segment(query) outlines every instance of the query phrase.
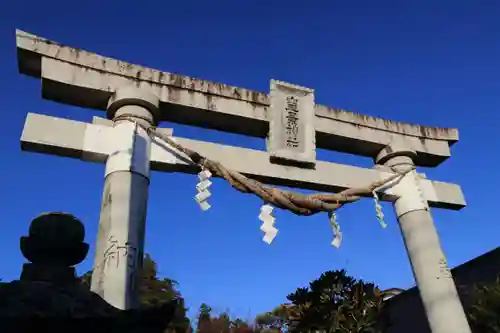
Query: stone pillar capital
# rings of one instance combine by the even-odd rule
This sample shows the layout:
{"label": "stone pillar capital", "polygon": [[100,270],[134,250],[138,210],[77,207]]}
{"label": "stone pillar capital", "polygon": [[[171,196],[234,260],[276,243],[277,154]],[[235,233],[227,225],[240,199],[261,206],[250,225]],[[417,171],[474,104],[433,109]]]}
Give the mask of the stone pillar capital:
{"label": "stone pillar capital", "polygon": [[378,154],[375,159],[375,163],[381,165],[386,165],[390,167],[394,165],[404,164],[408,164],[414,165],[413,161],[417,155],[415,151],[407,146],[405,143],[398,142],[396,141],[384,147]]}
{"label": "stone pillar capital", "polygon": [[159,121],[160,117],[159,98],[154,94],[149,91],[133,86],[126,86],[119,89],[110,97],[107,108],[107,113],[108,119],[114,120],[118,117],[125,116],[133,118],[137,118],[149,123],[151,125],[156,125]]}

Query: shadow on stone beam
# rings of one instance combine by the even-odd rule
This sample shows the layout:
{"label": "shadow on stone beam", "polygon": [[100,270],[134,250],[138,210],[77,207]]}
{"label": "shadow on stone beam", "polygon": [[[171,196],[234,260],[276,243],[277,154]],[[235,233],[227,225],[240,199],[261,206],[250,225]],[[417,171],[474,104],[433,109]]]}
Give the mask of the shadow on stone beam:
{"label": "shadow on stone beam", "polygon": [[84,286],[77,277],[74,266],[82,262],[87,255],[89,247],[84,241],[85,232],[83,224],[71,214],[59,213],[41,214],[31,222],[28,236],[21,237],[20,247],[24,256],[30,263],[24,263],[20,279],[7,283],[0,283],[0,328],[1,333],[37,332],[84,332],[88,333],[107,332],[115,332],[126,333],[130,332],[157,333],[164,332],[174,315],[177,304],[177,299],[157,308],[142,308],[123,311],[115,308]]}

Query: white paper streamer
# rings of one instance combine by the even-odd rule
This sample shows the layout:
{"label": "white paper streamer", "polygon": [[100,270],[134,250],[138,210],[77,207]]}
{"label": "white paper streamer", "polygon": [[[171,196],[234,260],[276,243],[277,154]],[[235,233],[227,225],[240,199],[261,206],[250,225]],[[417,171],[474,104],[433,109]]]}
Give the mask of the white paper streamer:
{"label": "white paper streamer", "polygon": [[382,228],[386,228],[387,226],[387,225],[384,220],[384,216],[381,205],[380,205],[378,196],[374,190],[373,192],[372,192],[375,204],[376,214],[377,212],[377,218]]}
{"label": "white paper streamer", "polygon": [[267,244],[271,244],[279,231],[274,226],[276,220],[273,214],[274,207],[270,205],[266,204],[260,208],[260,212],[259,219],[264,222],[259,229],[265,233],[263,239]]}
{"label": "white paper streamer", "polygon": [[330,225],[332,229],[334,237],[332,243],[331,241],[331,245],[337,248],[339,248],[341,244],[342,240],[342,233],[340,230],[340,226],[337,221],[336,214],[333,212],[329,212],[329,217]]}
{"label": "white paper streamer", "polygon": [[211,192],[208,189],[212,183],[209,179],[212,175],[209,170],[205,169],[198,173],[198,177],[199,181],[196,186],[198,194],[194,197],[197,202],[202,210],[205,211],[211,207],[207,200],[211,196]]}

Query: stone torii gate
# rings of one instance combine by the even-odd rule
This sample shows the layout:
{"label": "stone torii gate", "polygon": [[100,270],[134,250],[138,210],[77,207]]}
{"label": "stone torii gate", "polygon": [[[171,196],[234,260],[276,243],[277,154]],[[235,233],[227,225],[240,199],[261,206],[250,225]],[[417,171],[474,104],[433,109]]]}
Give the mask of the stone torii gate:
{"label": "stone torii gate", "polygon": [[[138,66],[66,46],[20,31],[16,31],[19,72],[42,80],[42,97],[65,104],[106,111],[109,120],[95,117],[92,124],[32,113],[28,114],[21,140],[22,150],[82,159],[86,161],[106,163],[105,179],[92,283],[92,289],[112,305],[123,310],[137,306],[136,269],[142,265],[145,222],[150,170],[193,173],[198,172],[184,155],[168,144],[152,140],[144,128],[164,121],[168,121],[268,139],[266,152],[170,136],[172,129],[157,129],[177,143],[246,176],[268,184],[331,192],[360,187],[384,179],[409,166],[435,167],[450,156],[450,146],[458,141],[458,130],[405,124],[356,114],[315,104],[314,90],[272,80],[270,94],[209,82]],[[424,175],[413,171],[404,175],[399,183],[389,189],[377,191],[382,200],[393,202],[415,277],[432,331],[436,333],[466,333],[470,330],[434,226],[429,207],[458,210],[466,206],[460,186],[426,179]],[[369,169],[316,160],[315,147],[372,157],[376,167]]]}

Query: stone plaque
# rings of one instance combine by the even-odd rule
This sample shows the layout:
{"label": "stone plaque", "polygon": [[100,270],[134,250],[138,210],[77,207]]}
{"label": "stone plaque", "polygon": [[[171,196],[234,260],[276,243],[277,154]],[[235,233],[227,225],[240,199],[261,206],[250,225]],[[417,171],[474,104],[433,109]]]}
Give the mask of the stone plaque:
{"label": "stone plaque", "polygon": [[270,95],[271,106],[268,114],[269,124],[269,131],[267,147],[272,162],[278,162],[282,161],[303,164],[314,165],[316,160],[315,143],[315,135],[314,120],[315,116],[314,105],[314,90],[275,80],[271,80]]}

